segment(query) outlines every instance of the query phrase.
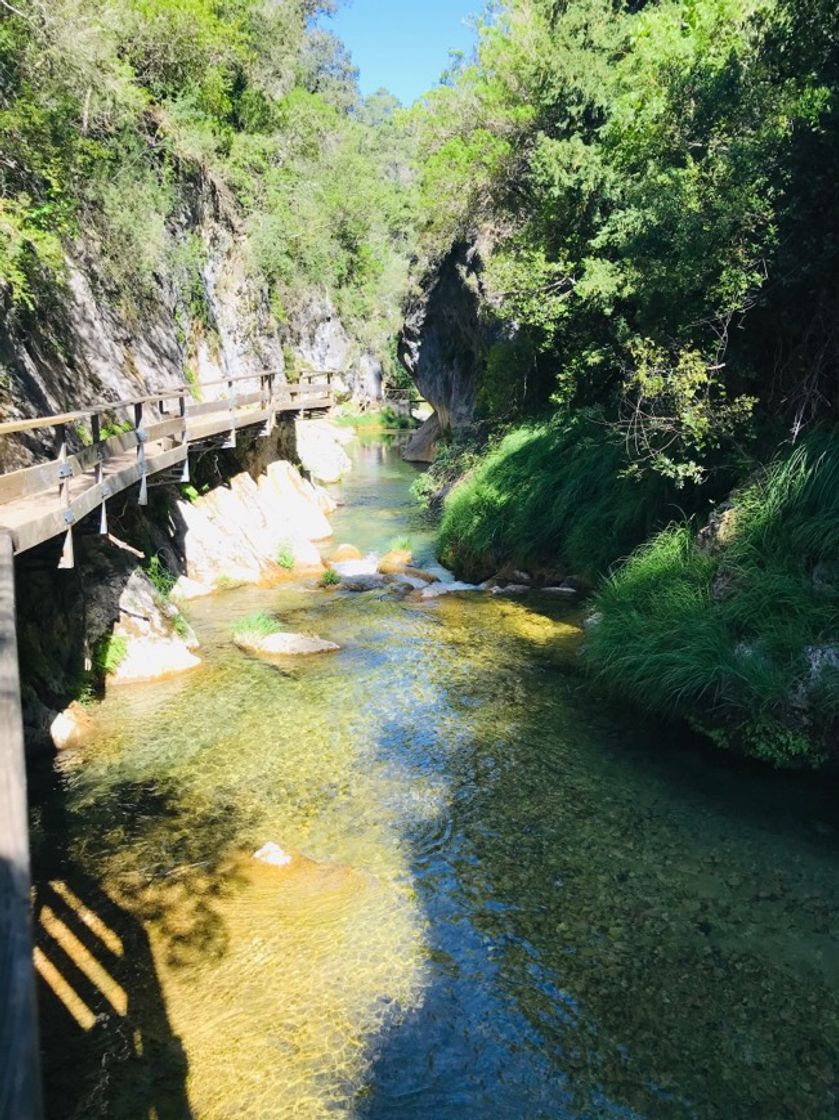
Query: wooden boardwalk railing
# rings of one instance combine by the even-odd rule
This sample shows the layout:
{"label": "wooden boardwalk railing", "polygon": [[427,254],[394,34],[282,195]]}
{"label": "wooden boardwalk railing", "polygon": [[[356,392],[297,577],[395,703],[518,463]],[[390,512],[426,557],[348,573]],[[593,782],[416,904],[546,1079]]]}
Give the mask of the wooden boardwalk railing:
{"label": "wooden boardwalk railing", "polygon": [[0,532],[0,1120],[38,1120],[41,1114],[39,1060],[31,938],[29,853],[25,763],[15,621],[14,566],[12,540],[8,533]]}
{"label": "wooden boardwalk railing", "polygon": [[[206,402],[192,402],[190,385],[124,401],[108,402],[68,413],[0,424],[0,436],[51,428],[55,434],[55,458],[49,462],[0,475],[0,527],[10,531],[16,555],[59,535],[66,535],[61,567],[73,566],[72,526],[98,508],[102,533],[107,529],[107,499],[139,482],[138,504],[146,504],[149,480],[155,476],[164,481],[187,481],[189,445],[215,442],[226,448],[235,446],[238,430],[259,428],[266,436],[273,428],[277,414],[321,410],[331,407],[332,395],[327,384],[276,384],[273,372],[203,383],[199,389],[225,389],[225,396]],[[102,419],[121,412],[128,413],[127,429],[106,437]],[[68,430],[71,425],[86,435],[90,444],[74,454],[68,450]],[[146,411],[155,404],[163,418],[145,423]],[[259,388],[242,391],[246,382]]]}
{"label": "wooden boardwalk railing", "polygon": [[[193,443],[234,447],[238,432],[244,429],[270,434],[279,413],[324,410],[333,402],[328,384],[276,384],[273,372],[216,381],[199,387],[225,391],[216,401],[192,402],[189,386],[123,401],[110,402],[61,414],[0,424],[0,436],[53,429],[56,455],[51,461],[0,475],[0,1120],[41,1120],[41,1099],[30,919],[30,886],[26,775],[14,606],[14,556],[56,536],[65,535],[61,565],[73,565],[73,525],[99,507],[101,532],[107,531],[107,499],[139,482],[138,503],[146,504],[149,480],[186,481],[189,476],[188,452]],[[128,424],[115,434],[106,437],[103,419],[127,412]],[[68,433],[72,424],[90,443],[71,454]],[[146,413],[154,404],[161,416],[146,424]],[[242,392],[246,381],[259,388]]]}

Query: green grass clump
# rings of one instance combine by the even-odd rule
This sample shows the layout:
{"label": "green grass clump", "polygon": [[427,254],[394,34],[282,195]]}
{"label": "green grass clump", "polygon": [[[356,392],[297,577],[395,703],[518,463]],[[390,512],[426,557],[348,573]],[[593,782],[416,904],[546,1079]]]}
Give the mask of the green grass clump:
{"label": "green grass clump", "polygon": [[469,579],[483,578],[507,565],[563,568],[593,580],[617,559],[628,554],[659,523],[672,491],[670,485],[654,475],[637,480],[625,476],[625,451],[622,441],[594,417],[584,416],[574,419],[525,426],[515,429],[483,457],[446,498],[440,532],[442,561]]}
{"label": "green grass clump", "polygon": [[128,654],[128,641],[124,636],[108,633],[97,642],[92,652],[92,663],[93,669],[99,676],[107,676],[115,673]]}
{"label": "green grass clump", "polygon": [[265,612],[254,612],[238,620],[235,626],[235,635],[257,635],[261,637],[266,637],[282,631],[283,627],[276,618]]}
{"label": "green grass clump", "polygon": [[403,535],[390,540],[389,549],[391,551],[412,551],[410,537]]}
{"label": "green grass clump", "polygon": [[278,549],[276,560],[278,566],[288,571],[292,571],[295,566],[295,558],[294,553],[289,545],[285,544]]}
{"label": "green grass clump", "polygon": [[320,587],[325,588],[335,587],[341,583],[341,577],[337,571],[333,568],[327,568],[318,581]]}
{"label": "green grass clump", "polygon": [[346,412],[334,418],[334,422],[341,426],[353,427],[363,431],[382,430],[409,430],[418,426],[418,422],[406,413],[399,411],[391,405],[386,405],[381,408],[360,413],[350,413]]}
{"label": "green grass clump", "polygon": [[164,599],[168,599],[177,581],[177,576],[164,566],[158,555],[153,555],[149,560],[146,566],[145,571],[156,592]]}
{"label": "green grass clump", "polygon": [[668,528],[643,546],[609,578],[594,602],[600,617],[589,633],[586,657],[602,682],[652,712],[685,718],[720,744],[783,766],[822,764],[833,750],[839,723],[839,437],[816,434],[770,467],[735,498],[716,540],[703,543],[687,524]]}

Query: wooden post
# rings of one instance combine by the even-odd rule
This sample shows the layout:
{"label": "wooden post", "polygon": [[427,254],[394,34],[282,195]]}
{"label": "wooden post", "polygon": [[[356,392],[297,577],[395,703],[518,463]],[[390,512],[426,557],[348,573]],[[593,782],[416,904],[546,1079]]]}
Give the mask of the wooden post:
{"label": "wooden post", "polygon": [[235,402],[234,383],[232,378],[228,378],[228,409],[230,417],[230,430],[228,438],[222,446],[227,449],[235,448],[237,442],[236,431]]}
{"label": "wooden post", "polygon": [[56,426],[57,453],[59,485],[59,500],[64,508],[64,519],[67,529],[58,566],[61,570],[74,568],[74,546],[72,528],[74,518],[70,505],[70,480],[72,476],[72,471],[67,459],[67,446],[66,427],[63,423]]}
{"label": "wooden post", "polygon": [[95,482],[99,487],[102,495],[99,531],[100,535],[107,535],[108,531],[106,499],[108,495],[107,487],[104,477],[104,454],[101,445],[101,415],[97,413],[91,417],[92,440],[96,451]]}
{"label": "wooden post", "polygon": [[13,545],[10,533],[0,531],[0,1005],[0,1120],[38,1120],[41,1116],[40,1076],[31,931],[29,846],[24,745],[16,642]]}
{"label": "wooden post", "polygon": [[143,416],[143,402],[134,404],[134,425],[137,442],[137,458],[141,471],[138,505],[145,507],[148,503],[148,495],[145,446],[146,434],[142,426]]}
{"label": "wooden post", "polygon": [[181,438],[181,443],[185,450],[185,457],[183,463],[181,482],[184,483],[189,482],[190,478],[189,465],[189,441],[187,423],[187,416],[186,395],[182,394],[179,398],[179,415],[182,423]]}

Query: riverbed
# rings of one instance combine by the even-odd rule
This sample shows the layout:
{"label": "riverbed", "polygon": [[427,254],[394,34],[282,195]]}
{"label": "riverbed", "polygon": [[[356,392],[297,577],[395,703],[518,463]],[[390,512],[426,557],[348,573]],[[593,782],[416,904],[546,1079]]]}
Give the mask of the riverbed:
{"label": "riverbed", "polygon": [[[839,1115],[839,842],[833,785],[749,767],[704,749],[680,730],[647,723],[590,692],[580,668],[581,611],[542,594],[511,598],[469,593],[422,602],[381,590],[357,594],[318,589],[310,584],[222,592],[189,608],[205,664],[190,674],[161,683],[114,690],[94,713],[95,737],[33,780],[33,852],[48,1119],[260,1120],[341,1116],[365,1120],[655,1120],[815,1120]],[[419,566],[433,559],[433,527],[408,494],[414,473],[391,443],[356,444],[353,472],[336,488],[335,540],[380,552],[407,535]],[[286,626],[338,642],[340,653],[269,664],[239,651],[230,640],[237,619],[258,610],[276,613]],[[258,863],[251,854],[269,840],[293,856],[284,868]]]}

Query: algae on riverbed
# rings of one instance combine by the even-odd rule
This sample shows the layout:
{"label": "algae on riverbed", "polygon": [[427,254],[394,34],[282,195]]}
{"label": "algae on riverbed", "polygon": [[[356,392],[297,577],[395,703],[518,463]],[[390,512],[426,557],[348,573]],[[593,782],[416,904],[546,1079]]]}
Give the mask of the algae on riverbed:
{"label": "algae on riverbed", "polygon": [[[281,590],[242,589],[194,604],[193,619],[204,646],[205,664],[188,677],[114,693],[95,714],[99,732],[83,751],[61,757],[61,772],[33,790],[38,936],[48,978],[65,980],[100,1019],[83,1030],[45,984],[43,1014],[49,1118],[311,1118],[339,1114],[367,1120],[477,1120],[489,1117],[751,1120],[754,1116],[814,1120],[835,1115],[834,1075],[839,1037],[839,889],[836,885],[837,834],[830,790],[721,766],[686,743],[667,751],[672,729],[634,726],[590,697],[576,673],[577,613],[547,597],[448,596],[430,603],[289,587]],[[428,537],[407,499],[408,469],[378,447],[358,451],[335,538],[374,548],[406,529],[423,563]],[[231,626],[256,609],[276,613],[290,629],[309,627],[341,644],[341,652],[288,667],[248,658],[230,643]],[[263,866],[250,856],[269,839],[297,855],[290,870]],[[86,977],[77,941],[90,949],[126,1002],[100,975]],[[82,921],[76,898],[100,924]]]}

